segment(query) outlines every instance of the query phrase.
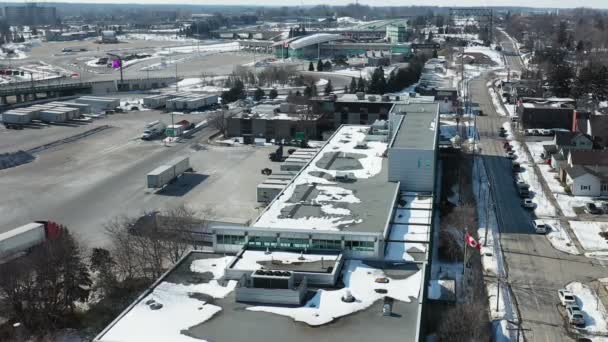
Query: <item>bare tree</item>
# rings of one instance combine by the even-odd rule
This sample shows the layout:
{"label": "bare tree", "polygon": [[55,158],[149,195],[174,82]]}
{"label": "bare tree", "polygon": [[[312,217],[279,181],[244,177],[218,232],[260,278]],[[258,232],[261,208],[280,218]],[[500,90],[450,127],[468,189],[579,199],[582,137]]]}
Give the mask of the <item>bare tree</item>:
{"label": "bare tree", "polygon": [[226,114],[224,109],[222,109],[210,115],[209,120],[209,124],[214,128],[221,132],[221,133],[225,135],[226,134],[227,124],[227,119]]}

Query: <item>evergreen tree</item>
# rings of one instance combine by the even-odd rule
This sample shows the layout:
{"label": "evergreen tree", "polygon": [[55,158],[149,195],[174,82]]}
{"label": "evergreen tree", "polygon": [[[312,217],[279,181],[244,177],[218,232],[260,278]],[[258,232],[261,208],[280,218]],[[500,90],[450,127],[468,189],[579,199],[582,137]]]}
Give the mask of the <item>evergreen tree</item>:
{"label": "evergreen tree", "polygon": [[318,92],[317,87],[315,83],[312,83],[311,86],[311,92],[313,97],[318,96]]}
{"label": "evergreen tree", "polygon": [[324,89],[324,95],[328,95],[333,92],[333,87],[331,81],[332,80],[328,80],[328,81]]}
{"label": "evergreen tree", "polygon": [[271,99],[275,99],[278,95],[278,93],[276,89],[274,88],[270,90],[269,94],[269,98]]}
{"label": "evergreen tree", "polygon": [[306,98],[309,98],[313,96],[312,93],[312,87],[310,86],[306,86],[304,90],[304,93],[303,93]]}
{"label": "evergreen tree", "polygon": [[354,77],[350,79],[351,80],[348,93],[354,94],[357,90],[357,83]]}
{"label": "evergreen tree", "polygon": [[348,86],[345,85],[343,89],[343,93],[345,94],[349,93],[349,89]]}
{"label": "evergreen tree", "polygon": [[256,101],[260,101],[265,95],[265,94],[264,90],[258,87],[255,91],[253,97],[254,100]]}
{"label": "evergreen tree", "polygon": [[555,96],[560,97],[569,97],[571,92],[574,74],[572,67],[565,61],[561,61],[560,63],[554,64],[551,67],[549,71],[548,78],[549,84]]}
{"label": "evergreen tree", "polygon": [[325,62],[323,66],[323,70],[328,71],[330,71],[332,69],[332,65],[330,61],[329,60]]}
{"label": "evergreen tree", "polygon": [[313,62],[311,61],[309,64],[308,71],[315,71]]}
{"label": "evergreen tree", "polygon": [[367,85],[365,80],[360,76],[358,80],[357,88],[357,92],[365,92],[366,90]]}
{"label": "evergreen tree", "polygon": [[323,63],[321,59],[319,59],[317,65],[317,72],[319,72],[323,71]]}

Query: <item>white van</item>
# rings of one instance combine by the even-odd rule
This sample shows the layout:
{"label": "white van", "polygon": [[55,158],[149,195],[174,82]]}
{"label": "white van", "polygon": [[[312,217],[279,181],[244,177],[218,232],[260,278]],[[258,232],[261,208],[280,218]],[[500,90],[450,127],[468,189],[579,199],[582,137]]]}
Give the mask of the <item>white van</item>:
{"label": "white van", "polygon": [[533,223],[534,228],[536,233],[539,234],[546,234],[548,230],[548,227],[543,221],[539,220],[534,220]]}

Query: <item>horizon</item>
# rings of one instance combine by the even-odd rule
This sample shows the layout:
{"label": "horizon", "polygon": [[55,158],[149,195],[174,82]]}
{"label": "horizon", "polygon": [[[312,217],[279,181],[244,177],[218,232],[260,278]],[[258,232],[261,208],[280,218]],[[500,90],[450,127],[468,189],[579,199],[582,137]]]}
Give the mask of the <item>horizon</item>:
{"label": "horizon", "polygon": [[[564,9],[589,8],[603,10],[608,9],[608,1],[602,0],[590,0],[583,6],[568,6],[569,3],[560,1],[550,0],[538,0],[532,5],[529,1],[523,0],[499,0],[495,1],[481,0],[460,0],[453,6],[446,6],[445,1],[439,0],[427,0],[422,5],[419,1],[413,0],[385,0],[381,1],[367,0],[359,0],[357,4],[373,7],[491,7],[516,7],[542,9]],[[337,6],[344,6],[355,3],[351,0],[340,0],[334,1],[330,4],[319,0],[292,0],[288,1],[282,0],[266,0],[262,3],[255,0],[225,0],[221,3],[211,0],[214,2],[209,2],[205,0],[181,1],[171,3],[161,0],[131,0],[127,2],[116,0],[63,0],[65,1],[47,2],[38,3],[41,5],[60,4],[104,4],[127,5],[198,6],[240,6],[263,7],[312,7],[320,5]],[[14,1],[3,1],[4,5],[13,4],[27,4],[20,0]]]}

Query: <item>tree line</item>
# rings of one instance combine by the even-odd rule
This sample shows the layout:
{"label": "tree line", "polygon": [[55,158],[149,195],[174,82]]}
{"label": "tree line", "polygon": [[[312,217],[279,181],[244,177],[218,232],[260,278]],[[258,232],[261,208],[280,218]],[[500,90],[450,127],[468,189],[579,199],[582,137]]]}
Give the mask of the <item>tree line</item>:
{"label": "tree line", "polygon": [[9,321],[0,325],[0,341],[25,341],[33,337],[54,341],[58,332],[67,328],[76,329],[90,339],[108,324],[146,288],[197,245],[193,232],[206,226],[207,213],[194,210],[185,206],[178,206],[158,212],[145,214],[142,218],[132,217],[118,217],[107,223],[105,229],[111,247],[89,249],[78,241],[67,227],[62,227],[60,236],[47,240],[41,245],[33,247],[29,253],[0,265],[0,303],[4,307],[3,314]]}

